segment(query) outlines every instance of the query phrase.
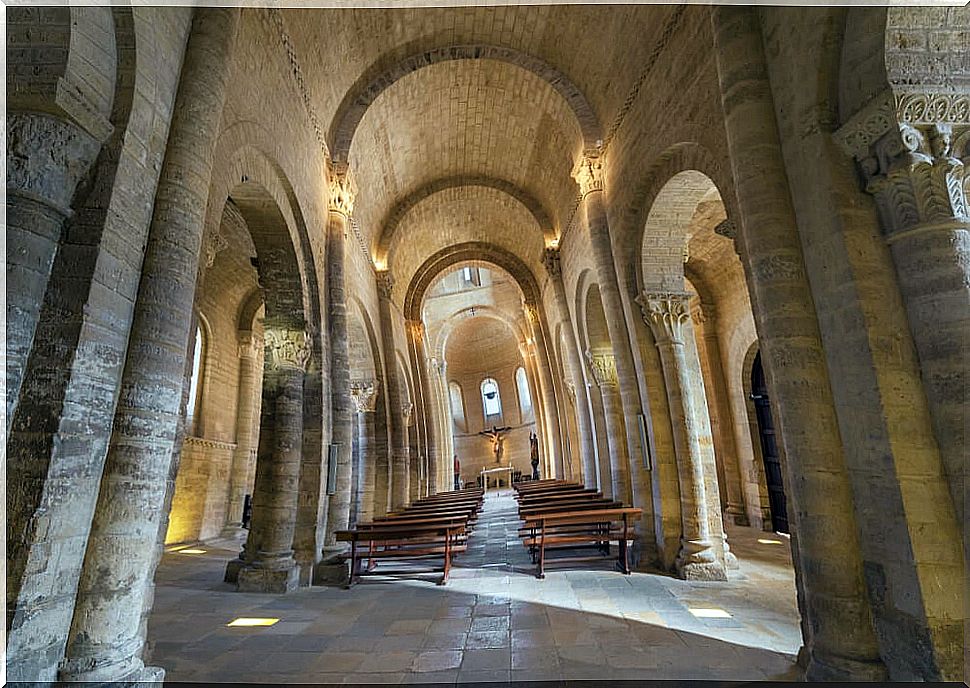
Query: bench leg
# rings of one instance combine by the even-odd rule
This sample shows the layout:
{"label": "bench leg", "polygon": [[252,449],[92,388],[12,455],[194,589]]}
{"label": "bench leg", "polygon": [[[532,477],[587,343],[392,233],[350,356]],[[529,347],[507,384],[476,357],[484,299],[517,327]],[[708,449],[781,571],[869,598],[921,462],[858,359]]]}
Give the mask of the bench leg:
{"label": "bench leg", "polygon": [[628,521],[626,516],[624,513],[624,526],[622,535],[622,539],[620,543],[619,553],[621,560],[621,564],[623,573],[629,575],[631,572],[629,565],[628,538]]}
{"label": "bench leg", "polygon": [[544,579],[545,575],[544,570],[544,533],[545,527],[543,522],[541,537],[540,538],[537,572],[537,578]]}
{"label": "bench leg", "polygon": [[352,540],[351,548],[350,567],[348,579],[345,589],[350,589],[354,583],[355,576],[357,572],[357,568],[358,564],[357,559],[357,540]]}
{"label": "bench leg", "polygon": [[444,558],[443,574],[441,579],[438,583],[438,585],[445,585],[449,576],[451,565],[451,536],[450,532],[446,532],[446,538]]}

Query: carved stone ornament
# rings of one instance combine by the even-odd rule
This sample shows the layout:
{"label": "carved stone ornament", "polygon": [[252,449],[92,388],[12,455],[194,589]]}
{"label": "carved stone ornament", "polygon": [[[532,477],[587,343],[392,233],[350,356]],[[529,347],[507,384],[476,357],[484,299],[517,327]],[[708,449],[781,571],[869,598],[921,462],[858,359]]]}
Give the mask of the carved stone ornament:
{"label": "carved stone ornament", "polygon": [[567,398],[571,406],[575,407],[576,401],[576,387],[572,380],[566,377],[563,382],[567,392]]}
{"label": "carved stone ornament", "polygon": [[372,379],[357,379],[350,382],[350,396],[357,413],[367,413],[376,411],[376,403],[379,392],[379,382]]}
{"label": "carved stone ornament", "polygon": [[691,318],[690,305],[690,294],[686,292],[644,292],[635,299],[641,309],[644,320],[651,330],[657,342],[668,340],[678,343],[684,343],[684,324]]}
{"label": "carved stone ornament", "polygon": [[329,211],[341,214],[348,219],[353,213],[354,202],[357,191],[356,183],[346,162],[331,162],[328,168],[330,191]]}
{"label": "carved stone ornament", "polygon": [[556,247],[545,248],[542,260],[544,267],[550,276],[555,279],[561,276],[560,248]]}
{"label": "carved stone ornament", "polygon": [[411,401],[404,401],[401,406],[402,418],[405,424],[406,425],[410,425],[412,421],[414,406]]}
{"label": "carved stone ornament", "polygon": [[419,341],[422,339],[424,332],[424,323],[420,320],[407,320],[405,324],[406,325],[406,329],[409,334],[415,341]]}
{"label": "carved stone ornament", "polygon": [[228,247],[229,243],[220,230],[216,229],[206,235],[203,248],[203,254],[204,264],[206,268],[211,268],[214,263],[217,254]]}
{"label": "carved stone ornament", "polygon": [[247,330],[240,332],[238,340],[238,354],[240,358],[255,358],[259,352],[263,350],[265,345],[263,338],[254,335],[251,331]]}
{"label": "carved stone ornament", "polygon": [[390,299],[394,285],[394,279],[389,270],[377,270],[376,275],[377,287],[379,295],[384,298]]}
{"label": "carved stone ornament", "polygon": [[964,163],[953,154],[953,132],[950,125],[936,124],[920,129],[908,124],[900,124],[898,135],[886,135],[873,146],[873,155],[860,163],[867,178],[866,190],[874,196],[887,240],[892,241],[907,231],[928,226],[946,226],[954,222],[967,223],[970,219],[970,213],[964,186],[965,170]]}
{"label": "carved stone ornament", "polygon": [[534,325],[539,323],[539,311],[535,304],[528,303],[523,303],[522,307],[523,309],[523,313],[527,321]]}
{"label": "carved stone ornament", "polygon": [[589,368],[591,374],[596,385],[602,387],[608,386],[613,387],[618,386],[618,379],[615,358],[611,353],[600,352],[596,353],[586,349],[585,355]]}
{"label": "carved stone ornament", "polygon": [[604,190],[604,179],[603,158],[601,152],[595,149],[587,149],[574,166],[571,175],[580,187],[581,196],[584,198],[591,193]]}
{"label": "carved stone ornament", "polygon": [[311,350],[309,334],[303,330],[267,329],[264,334],[265,344],[265,350],[271,367],[276,369],[287,368],[305,370],[310,357]]}

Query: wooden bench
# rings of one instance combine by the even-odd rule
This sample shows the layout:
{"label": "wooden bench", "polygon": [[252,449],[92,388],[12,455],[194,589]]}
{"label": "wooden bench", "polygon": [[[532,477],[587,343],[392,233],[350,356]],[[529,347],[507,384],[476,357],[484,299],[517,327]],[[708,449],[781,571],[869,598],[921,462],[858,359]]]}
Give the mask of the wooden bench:
{"label": "wooden bench", "polygon": [[585,509],[538,514],[525,519],[523,541],[533,555],[533,560],[536,564],[536,576],[541,579],[545,577],[546,551],[596,547],[600,552],[598,556],[555,558],[555,563],[597,560],[609,555],[609,543],[616,541],[618,545],[617,563],[623,573],[629,574],[628,542],[632,534],[632,524],[643,510],[633,507],[614,507],[601,509]]}
{"label": "wooden bench", "polygon": [[[466,550],[465,525],[463,517],[412,522],[394,522],[361,524],[350,530],[336,531],[337,541],[350,542],[351,546],[349,554],[345,555],[350,560],[350,573],[346,588],[349,588],[364,575],[390,575],[409,573],[441,572],[441,577],[436,583],[443,586],[447,581],[454,555]],[[376,559],[423,559],[442,558],[442,567],[423,572],[392,570],[376,570]],[[365,559],[369,561],[366,570],[362,570],[361,563]],[[366,551],[360,546],[367,545]]]}

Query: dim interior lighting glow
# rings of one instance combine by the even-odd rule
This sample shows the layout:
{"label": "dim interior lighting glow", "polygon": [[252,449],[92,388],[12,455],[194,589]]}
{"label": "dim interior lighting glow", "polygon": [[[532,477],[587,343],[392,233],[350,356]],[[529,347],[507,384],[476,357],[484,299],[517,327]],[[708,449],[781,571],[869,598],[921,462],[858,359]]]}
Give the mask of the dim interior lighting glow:
{"label": "dim interior lighting glow", "polygon": [[689,608],[689,612],[697,618],[732,618],[731,614],[722,609],[716,608]]}
{"label": "dim interior lighting glow", "polygon": [[188,548],[186,549],[182,549],[177,552],[183,554],[205,554],[206,550],[202,549],[192,548]]}
{"label": "dim interior lighting glow", "polygon": [[238,617],[226,625],[230,627],[266,627],[274,625],[281,620],[278,618],[242,617]]}
{"label": "dim interior lighting glow", "polygon": [[782,540],[758,538],[757,542],[761,544],[783,544]]}

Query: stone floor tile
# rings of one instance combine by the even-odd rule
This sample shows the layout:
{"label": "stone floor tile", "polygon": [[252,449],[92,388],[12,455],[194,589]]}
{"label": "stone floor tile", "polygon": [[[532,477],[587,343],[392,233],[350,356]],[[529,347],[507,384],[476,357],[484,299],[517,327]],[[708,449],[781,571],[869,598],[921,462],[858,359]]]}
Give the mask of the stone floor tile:
{"label": "stone floor tile", "polygon": [[499,670],[509,670],[511,666],[511,650],[507,648],[505,649],[470,649],[465,651],[461,667],[461,671]]}
{"label": "stone floor tile", "polygon": [[450,650],[452,651],[424,651],[418,654],[414,659],[411,667],[412,671],[421,672],[437,672],[449,670],[457,670],[461,665],[463,657],[463,651]]}

